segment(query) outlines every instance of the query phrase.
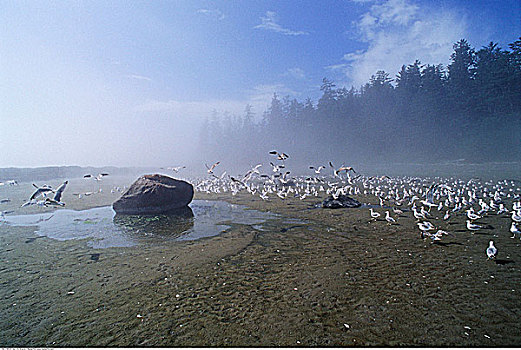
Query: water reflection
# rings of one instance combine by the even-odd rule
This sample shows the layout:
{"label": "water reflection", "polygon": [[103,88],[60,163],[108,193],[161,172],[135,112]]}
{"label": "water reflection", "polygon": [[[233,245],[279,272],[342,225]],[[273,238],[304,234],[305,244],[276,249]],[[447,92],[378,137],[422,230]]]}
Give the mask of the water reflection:
{"label": "water reflection", "polygon": [[93,248],[128,247],[140,244],[164,243],[165,241],[194,240],[217,235],[231,228],[230,224],[238,224],[249,225],[258,230],[262,230],[262,225],[266,220],[275,218],[277,215],[247,209],[246,207],[217,201],[194,200],[190,206],[164,214],[152,215],[116,215],[114,211],[110,206],[79,211],[60,209],[51,214],[39,214],[6,216],[6,224],[16,226],[34,226],[37,237],[31,237],[25,240],[27,244],[34,244],[36,238],[45,236],[56,240],[87,239],[87,244]]}
{"label": "water reflection", "polygon": [[194,214],[191,208],[187,206],[166,213],[154,215],[136,215],[116,214],[113,218],[114,225],[124,231],[132,234],[149,236],[150,235],[159,236],[163,238],[177,238],[191,230],[194,226]]}

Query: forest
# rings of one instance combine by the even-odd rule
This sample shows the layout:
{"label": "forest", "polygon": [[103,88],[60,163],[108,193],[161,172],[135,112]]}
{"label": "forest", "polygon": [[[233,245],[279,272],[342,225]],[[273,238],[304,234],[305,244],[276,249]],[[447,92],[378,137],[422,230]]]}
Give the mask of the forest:
{"label": "forest", "polygon": [[249,104],[241,116],[215,112],[204,121],[200,134],[199,149],[206,159],[246,164],[265,159],[267,152],[275,149],[285,152],[307,164],[332,160],[348,164],[410,162],[430,163],[452,161],[474,162],[521,161],[521,37],[506,49],[493,42],[476,51],[465,39],[455,42],[448,66],[424,64],[418,60],[402,67],[394,78],[384,71],[377,71],[366,84],[358,88],[337,87],[333,81],[324,78],[320,89],[322,94],[318,101],[314,102],[309,98],[303,101],[274,94],[270,105],[260,118],[256,118]]}

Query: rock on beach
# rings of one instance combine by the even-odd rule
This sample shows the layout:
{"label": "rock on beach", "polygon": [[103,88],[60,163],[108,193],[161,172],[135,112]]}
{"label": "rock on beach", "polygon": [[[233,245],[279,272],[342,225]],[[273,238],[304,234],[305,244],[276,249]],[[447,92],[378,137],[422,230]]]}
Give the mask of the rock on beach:
{"label": "rock on beach", "polygon": [[159,174],[144,175],[137,179],[121,197],[112,206],[114,210],[117,214],[155,214],[164,213],[181,208],[185,207],[192,201],[194,193],[193,187],[190,183]]}

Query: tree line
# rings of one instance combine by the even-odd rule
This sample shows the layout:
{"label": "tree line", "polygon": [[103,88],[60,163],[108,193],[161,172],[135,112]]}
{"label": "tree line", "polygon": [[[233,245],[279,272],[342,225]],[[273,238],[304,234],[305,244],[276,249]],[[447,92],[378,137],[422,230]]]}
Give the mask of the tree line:
{"label": "tree line", "polygon": [[249,104],[241,116],[215,113],[203,123],[200,138],[200,152],[208,159],[225,159],[240,163],[249,163],[254,159],[264,159],[266,150],[279,149],[309,162],[336,159],[348,162],[435,162],[462,159],[469,161],[521,161],[521,37],[506,49],[493,42],[476,51],[465,39],[455,42],[448,66],[424,64],[418,60],[403,66],[394,78],[384,71],[377,71],[366,84],[358,88],[337,87],[333,81],[324,78],[320,89],[323,96],[315,103],[309,98],[303,101],[274,94],[270,105],[258,122]]}

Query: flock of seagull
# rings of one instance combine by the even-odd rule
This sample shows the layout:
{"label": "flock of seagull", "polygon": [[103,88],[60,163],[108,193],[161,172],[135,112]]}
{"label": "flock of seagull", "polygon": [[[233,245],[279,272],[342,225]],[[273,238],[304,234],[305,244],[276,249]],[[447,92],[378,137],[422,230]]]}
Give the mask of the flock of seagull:
{"label": "flock of seagull", "polygon": [[[196,191],[211,193],[229,193],[234,196],[241,192],[246,192],[263,200],[278,199],[283,200],[289,197],[300,198],[330,196],[335,199],[342,195],[353,195],[374,196],[379,203],[369,207],[370,221],[378,221],[383,214],[388,225],[397,225],[400,217],[413,214],[421,239],[430,239],[434,242],[439,241],[445,236],[455,234],[447,232],[449,225],[454,224],[453,217],[465,216],[466,228],[472,235],[477,231],[491,229],[492,227],[479,221],[493,215],[511,219],[510,230],[512,234],[511,238],[521,237],[521,190],[519,180],[485,181],[478,179],[463,180],[454,178],[434,178],[374,176],[369,177],[357,173],[353,167],[345,166],[335,167],[331,161],[328,166],[332,171],[331,175],[321,174],[327,167],[323,165],[308,167],[313,173],[308,176],[289,176],[291,172],[287,170],[285,161],[290,157],[286,154],[273,151],[269,155],[276,156],[276,163],[270,162],[272,173],[260,173],[261,163],[249,169],[243,176],[234,177],[227,175],[225,170],[221,175],[216,175],[216,169],[221,163],[217,162],[210,166],[206,165],[208,177],[196,180]],[[491,239],[486,252],[488,259],[496,259],[498,250]],[[378,205],[383,211],[377,211]],[[511,207],[506,208],[509,202]]]}
{"label": "flock of seagull", "polygon": [[[286,167],[286,162],[289,158],[288,154],[274,150],[268,153],[275,158],[269,162],[272,170],[262,174],[260,170],[263,164],[257,164],[246,171],[244,175],[230,176],[224,170],[219,176],[216,172],[221,163],[205,164],[207,176],[193,180],[195,191],[210,193],[229,193],[234,196],[243,191],[266,201],[273,199],[284,200],[291,197],[303,200],[307,198],[329,196],[335,199],[342,195],[374,197],[379,204],[371,204],[369,210],[370,221],[385,220],[388,225],[399,225],[399,218],[410,215],[414,217],[422,239],[430,239],[434,242],[439,241],[446,235],[454,235],[447,231],[453,217],[465,215],[466,229],[471,233],[492,228],[480,221],[493,214],[511,220],[510,230],[512,234],[511,238],[521,237],[521,190],[519,180],[483,181],[479,179],[464,180],[453,178],[436,178],[374,176],[370,177],[357,173],[353,167],[343,165],[336,168],[332,162],[328,162],[331,172],[328,176],[322,173],[328,168],[323,165],[309,165],[310,176],[290,176],[291,172]],[[68,183],[66,180],[56,190],[47,185],[39,186],[32,184],[36,189],[22,207],[31,205],[48,206],[64,206],[62,195]],[[498,251],[491,239],[486,252],[488,259],[495,259]],[[101,173],[95,176],[87,173],[83,178],[98,181],[109,174]],[[176,174],[187,166],[166,167]],[[73,193],[79,198],[93,193]],[[124,188],[117,187],[110,190],[123,192]],[[10,180],[9,185],[16,185],[16,181]],[[8,212],[0,212],[2,218]],[[374,210],[380,206],[382,212]],[[385,212],[385,219],[380,218]]]}
{"label": "flock of seagull", "polygon": [[[42,207],[50,207],[65,206],[65,204],[62,200],[63,193],[69,182],[65,181],[54,190],[51,186],[46,184],[39,186],[33,183],[32,185],[35,189],[27,201],[22,204],[21,208],[34,205]],[[108,176],[108,173],[100,173],[95,176],[91,174],[87,174],[82,177],[85,179],[92,179],[97,182],[101,181],[103,177]],[[89,196],[93,194],[102,192],[101,188],[96,192],[72,193],[80,199],[84,196]],[[126,188],[126,186],[122,187],[117,186],[110,190],[112,193],[117,192],[123,192]],[[5,218],[5,214],[11,213],[14,211],[2,211],[0,214],[1,218]],[[18,185],[15,179],[7,182],[11,185]],[[0,203],[6,203],[10,202],[10,198],[0,200]]]}

